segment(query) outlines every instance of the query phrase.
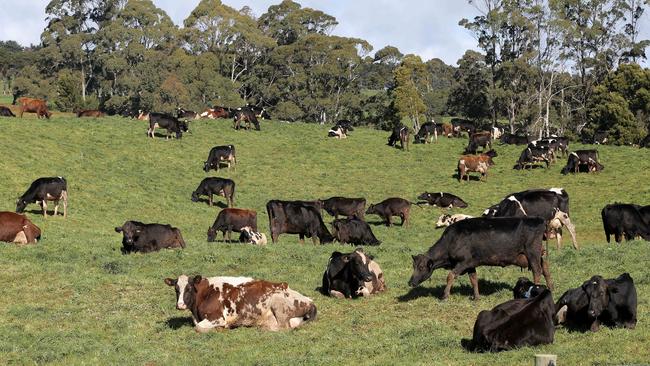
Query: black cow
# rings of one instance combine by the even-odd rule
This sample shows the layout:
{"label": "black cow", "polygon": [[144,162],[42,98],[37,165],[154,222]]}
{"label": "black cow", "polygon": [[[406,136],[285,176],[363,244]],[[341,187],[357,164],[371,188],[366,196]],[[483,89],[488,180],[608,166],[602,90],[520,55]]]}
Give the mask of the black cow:
{"label": "black cow", "polygon": [[154,138],[155,136],[155,128],[162,128],[167,130],[166,138],[170,137],[171,133],[175,133],[176,140],[182,138],[182,133],[188,131],[188,125],[186,121],[180,121],[176,118],[168,114],[151,112],[149,115],[149,123],[150,125],[147,134],[149,137]]}
{"label": "black cow", "polygon": [[11,110],[11,109],[8,108],[3,106],[0,106],[0,116],[9,117],[16,117]]}
{"label": "black cow", "polygon": [[623,327],[631,329],[635,328],[637,320],[637,294],[633,279],[628,273],[624,273],[615,279],[605,279],[597,274],[577,288],[566,291],[560,298],[555,306],[556,317],[555,319],[558,324],[563,324],[572,329],[584,331],[588,330],[597,331],[601,324],[611,327]]}
{"label": "black cow", "polygon": [[532,141],[532,137],[528,135],[523,136],[507,133],[501,136],[500,140],[502,144],[522,145],[526,145],[530,142]]}
{"label": "black cow", "polygon": [[338,126],[345,128],[348,131],[354,131],[354,129],[351,121],[349,120],[342,119],[337,121],[335,127]]}
{"label": "black cow", "polygon": [[328,265],[323,275],[322,286],[319,290],[325,295],[340,298],[355,298],[359,296],[367,296],[379,292],[384,291],[386,287],[384,280],[383,273],[372,257],[368,256],[364,253],[362,248],[357,248],[354,252],[350,253],[333,252],[328,262]]}
{"label": "black cow", "polygon": [[533,298],[539,295],[547,289],[547,287],[543,285],[539,285],[535,284],[526,277],[520,277],[516,283],[513,289],[513,295],[514,299],[526,299]]}
{"label": "black cow", "polygon": [[438,139],[438,135],[443,135],[442,125],[434,122],[427,122],[422,124],[420,128],[414,138],[414,143],[422,143],[426,144],[428,143],[432,143],[435,137],[436,142]]}
{"label": "black cow", "polygon": [[363,220],[366,203],[365,198],[332,197],[324,200],[319,200],[321,207],[330,215],[335,217],[335,220],[340,215],[351,217],[356,217]]}
{"label": "black cow", "polygon": [[647,209],[635,204],[611,204],[605,206],[601,211],[602,220],[607,242],[610,243],[610,235],[614,235],[615,241],[620,244],[623,236],[628,240],[634,240],[636,236],[640,236],[644,239],[650,241],[650,221],[647,217]]}
{"label": "black cow", "polygon": [[[484,211],[484,216],[491,217],[518,217],[535,216],[543,218],[547,225],[547,239],[555,235],[557,239],[557,247],[560,248],[562,239],[560,229],[562,225],[566,226],[571,235],[574,248],[578,249],[574,226],[570,220],[569,213],[569,195],[563,188],[551,188],[549,189],[538,189],[528,190],[511,194],[505,197],[502,201],[495,205]],[[556,225],[555,220],[560,221],[560,225]]]}
{"label": "black cow", "polygon": [[569,153],[567,164],[560,172],[565,175],[569,173],[588,172],[594,172],[603,170],[604,166],[599,162],[599,156],[597,150],[576,150],[576,151]]}
{"label": "black cow", "polygon": [[311,237],[315,245],[317,237],[321,244],[332,242],[334,239],[323,222],[320,212],[320,206],[319,202],[270,200],[267,204],[266,207],[269,218],[269,222],[272,242],[276,243],[280,234],[284,233],[293,234],[298,234],[302,245],[305,237]]}
{"label": "black cow", "polygon": [[435,269],[442,268],[450,270],[442,299],[448,299],[455,278],[464,274],[468,274],[474,293],[474,299],[479,299],[478,279],[475,267],[484,266],[499,266],[516,265],[523,268],[527,268],[533,272],[534,283],[539,283],[540,275],[544,275],[548,288],[553,288],[547,262],[543,257],[543,237],[546,226],[544,220],[538,217],[524,218],[471,218],[456,222],[446,229],[439,240],[424,254],[413,256],[413,274],[408,282],[409,286],[415,287],[425,280],[429,278]]}
{"label": "black cow", "polygon": [[230,242],[232,231],[239,232],[246,227],[250,228],[253,232],[257,231],[257,215],[256,211],[244,209],[232,208],[225,208],[219,212],[213,224],[208,230],[207,234],[208,242],[214,242],[217,236],[217,232],[221,231],[225,241]]}
{"label": "black cow", "polygon": [[346,243],[358,245],[380,245],[381,243],[374,235],[369,225],[364,221],[354,217],[353,218],[341,219],[335,219],[332,224],[332,232],[335,239],[341,243]]}
{"label": "black cow", "polygon": [[459,208],[465,208],[469,205],[459,197],[455,195],[449,193],[441,192],[434,193],[424,192],[418,196],[418,199],[426,201],[430,205],[431,205],[443,208],[450,208],[454,207]]}
{"label": "black cow", "polygon": [[33,203],[38,203],[42,208],[44,217],[47,217],[47,201],[55,201],[54,216],[57,216],[59,201],[63,200],[63,213],[64,217],[67,217],[67,201],[68,197],[67,188],[67,181],[62,177],[42,177],[33,181],[25,193],[17,200],[16,213],[22,213],[28,204]]}
{"label": "black cow", "polygon": [[234,145],[226,145],[224,146],[215,146],[210,150],[209,155],[207,159],[204,163],[204,170],[206,173],[210,171],[208,170],[214,169],[218,171],[222,161],[226,162],[230,169],[231,163],[235,166],[237,162],[236,158],[236,154]]}
{"label": "black cow", "polygon": [[495,307],[489,311],[481,311],[477,317],[473,330],[473,337],[468,346],[469,350],[480,352],[484,351],[497,352],[525,346],[533,346],[553,343],[555,329],[553,321],[554,307],[552,293],[548,290],[544,290],[540,295],[529,299],[520,299],[510,300]]}
{"label": "black cow", "polygon": [[371,204],[365,212],[367,214],[375,214],[381,217],[386,225],[390,227],[392,225],[391,218],[393,216],[399,216],[401,219],[401,225],[408,227],[410,214],[411,202],[401,198],[393,197],[376,204]]}
{"label": "black cow", "polygon": [[123,238],[122,242],[123,246],[121,250],[124,255],[133,252],[138,252],[147,253],[159,250],[165,248],[185,248],[186,245],[181,235],[180,230],[169,225],[165,224],[146,224],[136,221],[127,221],[120,227],[116,227],[115,231],[123,234]]}
{"label": "black cow", "polygon": [[209,200],[208,201],[209,205],[213,206],[213,196],[214,194],[225,197],[229,207],[234,207],[235,183],[233,180],[224,178],[214,177],[209,177],[202,180],[196,190],[192,192],[191,200],[196,203],[199,199],[199,195],[207,195]]}
{"label": "black cow", "polygon": [[476,154],[480,146],[484,150],[492,147],[491,146],[492,136],[490,132],[486,131],[481,131],[483,132],[479,132],[471,134],[469,138],[469,142],[463,154]]}
{"label": "black cow", "polygon": [[406,126],[401,125],[393,127],[391,134],[388,139],[387,145],[390,146],[396,147],[397,142],[399,141],[401,146],[402,150],[408,150],[409,137],[410,131]]}
{"label": "black cow", "polygon": [[[237,130],[242,128],[251,129],[251,124],[254,126],[255,130],[260,131],[260,125],[254,111],[248,107],[242,107],[234,111],[233,116],[233,128]],[[243,121],[246,125],[242,125]]]}
{"label": "black cow", "polygon": [[177,114],[176,118],[180,120],[182,119],[186,120],[193,119],[200,119],[200,114],[196,112],[190,110],[186,110],[180,107],[176,109],[176,114]]}
{"label": "black cow", "polygon": [[519,170],[532,166],[537,163],[543,162],[546,164],[546,168],[548,168],[553,156],[552,151],[547,147],[527,146],[522,152],[514,168],[514,169]]}

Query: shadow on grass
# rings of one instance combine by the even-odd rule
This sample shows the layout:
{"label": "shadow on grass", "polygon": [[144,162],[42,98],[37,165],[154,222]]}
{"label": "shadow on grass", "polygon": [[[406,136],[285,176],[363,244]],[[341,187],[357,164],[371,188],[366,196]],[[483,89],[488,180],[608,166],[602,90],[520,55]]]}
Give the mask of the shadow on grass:
{"label": "shadow on grass", "polygon": [[166,326],[170,328],[175,330],[179,329],[183,327],[191,327],[193,323],[191,317],[174,317],[167,319],[165,322]]}
{"label": "shadow on grass", "polygon": [[[365,221],[370,225],[377,226],[381,226],[388,227],[385,222],[386,221]],[[392,226],[403,226],[403,224],[401,224],[401,219],[397,218],[397,221],[392,221],[391,227]]]}
{"label": "shadow on grass", "polygon": [[[213,200],[213,207],[215,206],[222,209],[228,207],[227,203],[220,201]],[[200,202],[209,205],[209,200],[206,198],[200,198],[195,202]]]}
{"label": "shadow on grass", "polygon": [[[431,288],[419,286],[411,289],[408,293],[396,298],[400,302],[407,302],[422,297],[430,297],[441,298],[444,292],[445,285],[440,285]],[[503,282],[495,282],[483,279],[479,279],[479,294],[482,296],[487,296],[505,289],[513,289],[510,284]],[[470,284],[454,284],[451,289],[452,294],[456,293],[465,296],[472,296],[474,292]]]}
{"label": "shadow on grass", "polygon": [[[469,177],[469,181],[474,181],[485,182],[481,180],[482,175],[480,173],[477,175],[472,175],[468,173],[467,177]],[[452,178],[460,182],[468,182],[468,178],[464,177],[463,180],[464,181],[459,181],[459,177],[458,173],[456,173],[451,175]],[[474,173],[476,172],[471,172]]]}
{"label": "shadow on grass", "polygon": [[[31,210],[26,210],[22,213],[26,213],[36,215],[43,216],[43,212],[42,209],[35,209]],[[48,209],[47,212],[48,217],[53,216],[54,216],[54,212],[53,207],[52,209]],[[57,216],[63,216],[63,211],[61,207],[59,207],[59,209],[57,213]]]}

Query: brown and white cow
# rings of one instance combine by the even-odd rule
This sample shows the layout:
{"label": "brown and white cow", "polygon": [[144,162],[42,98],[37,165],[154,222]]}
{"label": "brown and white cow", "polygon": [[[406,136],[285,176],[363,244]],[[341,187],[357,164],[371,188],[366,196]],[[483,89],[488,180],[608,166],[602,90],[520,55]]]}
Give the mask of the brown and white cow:
{"label": "brown and white cow", "polygon": [[219,277],[205,278],[199,275],[192,278],[182,274],[176,280],[169,278],[164,280],[167,285],[175,287],[177,297],[176,308],[182,310],[187,309],[191,311],[196,331],[202,333],[218,328],[230,329],[242,326],[250,327],[254,326],[273,331],[296,328],[304,323],[315,319],[317,312],[316,306],[311,299],[289,288],[286,283],[276,283],[244,277]]}
{"label": "brown and white cow", "polygon": [[20,107],[19,117],[22,118],[24,112],[32,113],[36,113],[38,118],[44,117],[49,119],[52,115],[48,110],[46,101],[32,98],[23,97],[18,99]]}
{"label": "brown and white cow", "polygon": [[39,239],[40,239],[41,233],[40,229],[35,225],[24,215],[11,212],[0,212],[0,241],[21,244],[36,244]]}
{"label": "brown and white cow", "polygon": [[497,156],[493,149],[487,152],[488,153],[477,155],[464,155],[459,158],[458,165],[458,177],[459,181],[462,181],[464,177],[467,177],[467,181],[469,181],[469,172],[475,172],[482,173],[478,180],[482,180],[483,176],[487,181],[487,174],[490,167],[494,165],[492,157]]}

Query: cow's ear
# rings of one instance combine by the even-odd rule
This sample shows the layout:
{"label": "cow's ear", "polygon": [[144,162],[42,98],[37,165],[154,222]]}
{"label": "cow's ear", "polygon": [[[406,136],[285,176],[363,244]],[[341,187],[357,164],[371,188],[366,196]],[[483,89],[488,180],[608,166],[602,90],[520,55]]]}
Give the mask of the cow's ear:
{"label": "cow's ear", "polygon": [[121,227],[115,227],[115,231],[119,233],[123,231]]}
{"label": "cow's ear", "polygon": [[196,275],[193,279],[193,284],[196,285],[200,283],[202,279],[202,276],[200,275]]}
{"label": "cow's ear", "polygon": [[330,258],[337,258],[342,256],[342,253],[337,251],[336,251],[331,254]]}
{"label": "cow's ear", "polygon": [[348,255],[343,255],[342,258],[343,261],[347,263],[348,262],[350,261],[350,256]]}
{"label": "cow's ear", "polygon": [[164,281],[168,286],[175,286],[177,284],[177,280],[169,278],[165,278]]}

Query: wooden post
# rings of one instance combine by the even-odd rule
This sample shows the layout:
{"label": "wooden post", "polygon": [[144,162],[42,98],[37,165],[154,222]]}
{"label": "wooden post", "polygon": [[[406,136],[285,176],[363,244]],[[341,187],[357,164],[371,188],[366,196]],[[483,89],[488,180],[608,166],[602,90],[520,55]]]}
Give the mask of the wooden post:
{"label": "wooden post", "polygon": [[545,354],[536,354],[535,357],[535,366],[556,366],[557,364],[557,355]]}

